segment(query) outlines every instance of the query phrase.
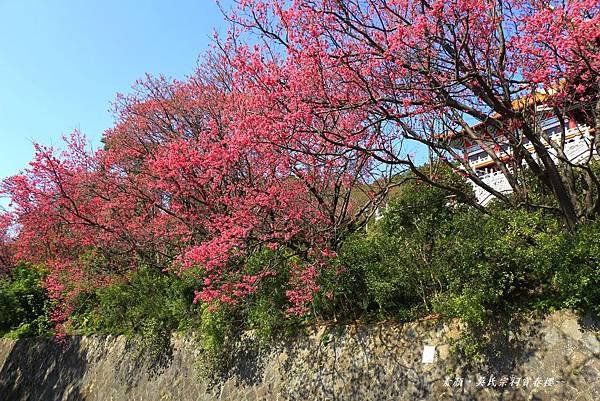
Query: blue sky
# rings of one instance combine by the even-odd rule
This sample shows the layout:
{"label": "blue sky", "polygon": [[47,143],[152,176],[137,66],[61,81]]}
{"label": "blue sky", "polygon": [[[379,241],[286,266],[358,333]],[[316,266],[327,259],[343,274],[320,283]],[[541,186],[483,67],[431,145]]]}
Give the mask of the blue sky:
{"label": "blue sky", "polygon": [[[109,111],[110,105],[117,92],[127,93],[136,79],[143,77],[145,73],[181,78],[192,73],[199,55],[208,47],[214,30],[225,32],[227,27],[214,0],[135,0],[71,1],[65,0],[0,0],[0,179],[14,174],[25,167],[33,154],[32,142],[60,146],[62,136],[76,128],[85,133],[94,145],[98,144],[103,131],[112,125],[113,117]],[[221,1],[226,7],[230,1]]]}

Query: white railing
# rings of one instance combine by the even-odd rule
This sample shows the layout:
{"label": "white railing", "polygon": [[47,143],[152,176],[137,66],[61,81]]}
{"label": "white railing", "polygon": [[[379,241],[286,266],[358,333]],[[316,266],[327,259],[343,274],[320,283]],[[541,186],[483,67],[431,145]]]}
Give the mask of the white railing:
{"label": "white railing", "polygon": [[[579,125],[576,127],[567,129],[565,133],[565,138],[581,136],[590,138],[590,132],[591,128],[587,125]],[[561,134],[559,133],[555,134],[551,137],[551,138],[556,141],[560,142]]]}
{"label": "white railing", "polygon": [[[572,128],[566,130],[565,135],[566,140],[564,148],[565,154],[570,161],[577,163],[583,161],[587,156],[592,142],[592,138],[590,134],[590,127],[586,125],[579,125],[578,127]],[[488,163],[493,160],[486,154],[470,161],[471,166],[475,167],[477,165],[484,163]],[[561,139],[561,133],[556,133],[549,137],[554,143],[560,143]],[[512,154],[512,150],[506,149],[498,156],[509,156]],[[530,143],[525,146],[529,152],[533,152],[533,147]],[[556,153],[551,148],[550,153],[556,158]],[[545,145],[550,148],[549,144]]]}
{"label": "white railing", "polygon": [[[564,153],[571,162],[577,163],[585,161],[589,156],[593,140],[590,134],[590,127],[582,125],[574,128],[568,129],[565,133]],[[504,193],[510,193],[512,189],[506,177],[500,172],[494,172],[480,177],[485,183],[499,192]],[[484,206],[492,200],[494,196],[484,189],[473,183],[472,183],[476,197],[479,203]],[[483,162],[493,160],[488,156],[482,157],[470,162],[472,167]],[[561,135],[558,133],[551,136],[551,140],[557,143],[561,142]],[[557,160],[556,152],[547,144],[550,153],[553,158]],[[530,144],[526,146],[528,151],[533,152],[533,148]],[[509,155],[513,152],[509,149],[502,152]]]}
{"label": "white railing", "polygon": [[478,158],[474,160],[470,160],[471,165],[476,165],[480,164],[484,162],[488,162],[492,160],[486,153],[485,156],[478,157]]}
{"label": "white railing", "polygon": [[[508,193],[512,191],[512,188],[509,183],[505,175],[500,172],[495,172],[479,177],[483,182],[497,191],[503,193]],[[476,197],[478,201],[482,206],[486,206],[494,197],[491,193],[472,182],[473,187]]]}
{"label": "white railing", "polygon": [[[579,163],[585,161],[589,156],[593,140],[589,133],[590,129],[588,126],[578,126],[580,127],[570,129],[566,131],[564,149],[565,156],[573,163]],[[560,135],[554,135],[551,139],[559,144],[561,140]],[[556,161],[557,156],[555,151],[551,148],[550,153]]]}

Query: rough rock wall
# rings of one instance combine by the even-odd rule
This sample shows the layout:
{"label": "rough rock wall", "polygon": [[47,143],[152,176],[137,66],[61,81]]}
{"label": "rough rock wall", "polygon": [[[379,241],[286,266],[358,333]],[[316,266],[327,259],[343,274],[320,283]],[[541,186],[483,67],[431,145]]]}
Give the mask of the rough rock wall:
{"label": "rough rock wall", "polygon": [[[192,340],[174,337],[171,355],[158,366],[148,365],[148,360],[129,348],[123,337],[72,337],[62,344],[43,339],[0,340],[0,400],[87,400],[147,401],[158,400],[444,400],[600,400],[600,321],[563,311],[535,320],[511,323],[509,327],[498,327],[493,349],[489,350],[491,361],[485,366],[469,366],[451,353],[450,343],[459,336],[459,327],[432,321],[424,321],[407,324],[388,324],[327,328],[262,351],[255,349],[251,336],[239,342],[233,364],[225,375],[214,384],[199,378],[195,362],[199,351]],[[433,363],[422,363],[424,345],[436,346]]]}

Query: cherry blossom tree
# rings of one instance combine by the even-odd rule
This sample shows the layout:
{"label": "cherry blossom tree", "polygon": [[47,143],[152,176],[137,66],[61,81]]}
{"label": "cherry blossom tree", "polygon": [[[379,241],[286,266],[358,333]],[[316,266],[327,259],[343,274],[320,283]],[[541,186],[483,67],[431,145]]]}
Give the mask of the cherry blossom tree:
{"label": "cherry blossom tree", "polygon": [[[226,39],[218,43],[195,74],[182,81],[148,77],[138,82],[131,94],[118,96],[115,104],[116,124],[104,133],[102,149],[91,150],[78,132],[67,138],[63,152],[36,144],[36,155],[27,169],[3,182],[1,192],[11,198],[12,210],[0,217],[0,256],[4,265],[18,259],[46,265],[50,270],[46,288],[59,305],[53,318],[59,324],[67,320],[71,300],[88,286],[100,286],[141,264],[179,270],[194,269],[202,279],[195,300],[211,304],[243,302],[273,276],[285,274],[291,312],[303,313],[319,288],[318,279],[347,235],[363,228],[394,187],[400,185],[406,171],[485,212],[465,185],[438,179],[434,171],[421,168],[417,151],[445,164],[508,204],[555,211],[570,229],[600,213],[600,182],[592,161],[600,141],[596,135],[588,157],[574,163],[565,156],[567,119],[600,129],[599,73],[599,1],[425,0],[242,0],[228,18],[235,23]],[[494,189],[475,172],[463,155],[473,143],[483,148],[511,185],[512,196]],[[266,249],[284,253],[289,260],[286,273],[269,263],[247,269],[246,260]],[[561,122],[562,140],[552,140],[541,128],[540,121],[552,114]],[[530,173],[549,196],[534,198],[524,178]],[[501,151],[508,142],[512,152],[504,156]],[[16,228],[14,238],[7,235],[10,226]]]}
{"label": "cherry blossom tree", "polygon": [[[261,40],[249,54],[241,53],[242,61],[253,60],[264,67],[244,66],[246,73],[254,73],[256,82],[266,83],[264,93],[285,96],[286,107],[294,110],[299,103],[317,115],[350,110],[364,119],[364,126],[357,130],[322,130],[319,135],[326,141],[362,151],[383,163],[406,166],[419,175],[418,167],[400,146],[408,141],[422,144],[436,157],[461,168],[466,177],[504,202],[551,209],[563,217],[568,227],[572,228],[580,221],[596,216],[600,209],[599,180],[590,167],[592,152],[583,162],[573,163],[564,155],[565,141],[551,141],[541,133],[538,106],[549,105],[551,112],[561,119],[564,134],[566,116],[598,129],[599,4],[596,0],[568,1],[452,0],[448,1],[376,0],[339,0],[284,1],[243,0],[229,17],[236,27],[228,39],[229,46],[235,46],[244,32],[256,33]],[[486,184],[462,157],[470,143],[485,149],[511,185],[513,196],[509,197]],[[524,165],[553,196],[546,203],[536,204],[522,183]],[[508,143],[513,151],[507,158],[495,151],[494,140],[498,146]],[[450,191],[477,207],[476,202],[456,188],[448,187]],[[464,139],[462,152],[457,148],[456,137]],[[525,147],[531,143],[533,153]],[[420,177],[438,185],[428,177]],[[477,124],[484,129],[472,129]]]}
{"label": "cherry blossom tree", "polygon": [[[277,272],[265,270],[252,275],[244,274],[240,268],[244,258],[263,247],[289,249],[305,262],[294,266],[310,275],[328,264],[324,261],[331,256],[342,238],[350,232],[361,228],[393,184],[373,179],[368,157],[361,152],[335,150],[331,144],[315,142],[297,125],[299,116],[285,121],[258,117],[269,112],[256,99],[250,82],[230,74],[231,67],[225,58],[215,58],[220,77],[203,70],[185,83],[150,79],[141,83],[142,94],[121,99],[121,123],[105,137],[108,158],[132,179],[134,188],[150,188],[157,193],[168,194],[169,202],[164,211],[186,225],[192,235],[184,241],[185,246],[177,255],[177,261],[183,269],[200,265],[205,273],[205,288],[198,293],[198,299],[208,302],[215,300],[232,303],[255,290],[260,278]],[[310,123],[305,119],[301,119],[303,126]]]}
{"label": "cherry blossom tree", "polygon": [[[59,152],[37,145],[35,158],[26,171],[5,181],[3,190],[12,197],[15,219],[20,228],[17,244],[19,258],[50,265],[49,288],[71,300],[84,285],[98,285],[140,263],[151,264],[161,267],[201,267],[204,285],[197,293],[197,301],[235,303],[257,290],[262,278],[280,273],[267,266],[250,274],[243,270],[244,259],[263,248],[286,249],[296,257],[288,289],[292,311],[301,311],[318,287],[313,283],[343,237],[363,226],[392,184],[380,178],[374,181],[369,158],[361,152],[335,149],[331,144],[314,142],[304,131],[291,125],[298,122],[257,119],[261,104],[256,102],[250,84],[239,79],[235,88],[227,86],[231,76],[217,77],[199,69],[198,74],[183,82],[148,77],[140,81],[131,95],[118,97],[116,105],[117,123],[103,135],[104,148],[94,152],[87,150],[84,139],[76,133],[68,139],[66,152]],[[107,263],[90,271],[85,257],[91,251]],[[58,312],[57,322],[69,313],[67,305]],[[214,66],[226,72],[231,66],[223,64]],[[351,116],[344,116],[349,122],[360,121]],[[303,119],[303,125],[314,124]]]}

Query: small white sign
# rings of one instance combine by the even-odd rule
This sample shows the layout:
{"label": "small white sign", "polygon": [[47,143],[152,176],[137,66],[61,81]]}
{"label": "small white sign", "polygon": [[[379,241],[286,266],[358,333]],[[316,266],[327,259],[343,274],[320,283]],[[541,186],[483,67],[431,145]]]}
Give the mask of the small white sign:
{"label": "small white sign", "polygon": [[435,346],[425,345],[423,351],[422,359],[422,363],[433,363],[435,352]]}

